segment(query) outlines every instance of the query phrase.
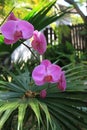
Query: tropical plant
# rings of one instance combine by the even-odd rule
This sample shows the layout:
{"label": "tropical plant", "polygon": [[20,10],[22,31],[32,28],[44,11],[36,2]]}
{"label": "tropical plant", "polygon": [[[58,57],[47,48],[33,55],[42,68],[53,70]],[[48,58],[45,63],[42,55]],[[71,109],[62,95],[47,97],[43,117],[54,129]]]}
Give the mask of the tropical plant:
{"label": "tropical plant", "polygon": [[[39,82],[34,82],[34,78],[33,77],[36,76],[37,80],[38,81],[38,80],[37,76],[40,75],[43,70],[38,70],[38,74],[34,71],[34,76],[32,76],[30,68],[26,65],[22,68],[21,68],[16,65],[14,65],[13,72],[8,69],[8,68],[1,66],[0,67],[2,71],[0,75],[0,129],[3,130],[36,130],[79,130],[83,129],[86,130],[87,128],[87,100],[87,89],[86,85],[87,75],[87,64],[72,64],[62,67],[62,71],[57,65],[53,64],[51,64],[47,59],[46,61],[43,65],[39,65],[39,67],[47,66],[45,70],[44,71],[44,76],[43,83],[46,81],[50,81],[47,83],[43,84],[39,86],[41,83],[40,79]],[[34,28],[39,30],[42,29],[57,19],[61,16],[65,14],[63,13],[62,13],[58,16],[54,15],[49,17],[49,18],[45,15],[55,3],[55,1],[46,4],[44,7],[40,7],[40,6],[31,11],[31,12],[26,18],[25,16],[25,20],[29,21],[36,27]],[[37,37],[33,37],[33,42],[32,44],[35,50],[36,49],[41,55],[44,51],[45,44],[44,36],[40,33],[38,31],[34,31],[34,35]],[[15,27],[17,27],[14,31],[16,35],[15,36],[12,42],[16,41],[14,40],[19,40],[20,37],[16,37],[21,35],[21,33],[16,30],[19,27],[22,32],[23,30],[23,35],[26,31],[21,29],[25,26],[22,25],[23,23],[28,26],[28,25],[32,27],[28,22],[20,20],[16,23],[14,19],[13,21],[10,21],[13,25],[13,22],[18,26]],[[53,82],[57,80],[60,72],[61,74],[59,77],[61,82],[62,82],[62,72],[64,73],[65,70],[65,74],[67,83],[67,87],[66,91],[62,92],[57,88],[58,84],[58,80],[54,85]],[[35,38],[39,39],[38,42],[40,42],[40,39],[38,37],[38,33],[42,38],[41,42],[44,46],[40,52],[39,48],[36,46],[34,46]],[[52,78],[54,72],[50,71],[56,68],[56,69],[59,73],[58,74],[55,70],[56,75],[53,81]],[[45,75],[49,65],[52,67],[49,71],[51,75]],[[19,46],[17,45],[24,41],[19,41],[13,45],[14,46]],[[7,31],[6,35],[10,31],[2,29],[2,32]],[[36,70],[37,70],[37,65],[40,63],[38,63],[33,66],[36,66],[34,70]],[[1,35],[1,42],[3,46],[3,38]],[[8,21],[4,26],[5,28],[8,24],[9,22]],[[38,22],[40,18],[43,18],[39,23]],[[10,36],[9,41],[5,41],[8,43],[11,39],[12,40]],[[11,47],[10,44],[8,48],[10,50],[12,46]],[[34,54],[32,55],[36,58]],[[34,84],[37,83],[38,85]],[[18,23],[21,22],[20,24]],[[23,37],[24,39],[24,34]],[[56,62],[59,60],[55,61]]]}
{"label": "tropical plant", "polygon": [[[56,85],[51,84],[47,84],[40,87],[36,86],[33,82],[28,70],[26,67],[24,72],[22,72],[16,67],[17,72],[16,75],[12,73],[5,68],[4,68],[5,73],[7,73],[7,77],[11,78],[10,82],[6,81],[6,79],[0,80],[0,129],[4,130],[4,129],[8,130],[13,129],[13,127],[18,130],[29,130],[27,129],[43,130],[47,129],[48,130],[76,130],[82,130],[82,128],[85,130],[87,129],[87,110],[86,105],[87,107],[87,100],[86,102],[87,96],[87,88],[85,82],[87,79],[87,65],[85,64],[81,65],[77,64],[77,65],[70,64],[70,65],[65,66],[61,69],[65,70],[66,77],[67,81],[67,88],[65,92],[58,91]],[[44,99],[40,98],[39,94],[41,90],[46,89],[47,89],[47,97]]]}

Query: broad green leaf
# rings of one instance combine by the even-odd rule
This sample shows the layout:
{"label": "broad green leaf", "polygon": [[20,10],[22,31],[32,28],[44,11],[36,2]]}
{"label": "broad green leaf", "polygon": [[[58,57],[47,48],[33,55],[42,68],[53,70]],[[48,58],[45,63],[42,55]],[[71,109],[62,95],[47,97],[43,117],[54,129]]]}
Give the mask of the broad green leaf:
{"label": "broad green leaf", "polygon": [[18,108],[18,126],[17,130],[23,130],[23,122],[26,110],[27,106],[28,105],[24,103],[24,104],[21,103]]}
{"label": "broad green leaf", "polygon": [[69,122],[69,120],[59,113],[61,113],[61,111],[58,112],[51,108],[50,110],[49,108],[49,110],[53,117],[54,116],[56,119],[57,121],[58,119],[61,124],[62,122],[62,126],[67,130],[71,130],[69,129],[73,130],[77,130],[76,127],[71,123],[73,122]]}
{"label": "broad green leaf", "polygon": [[35,8],[31,11],[30,10],[29,14],[23,19],[26,20],[33,24],[36,30],[41,30],[53,22],[57,20],[63,16],[65,15],[65,14],[68,10],[68,8],[66,9],[62,12],[58,14],[55,14],[47,15],[50,10],[53,6],[55,4],[56,0],[54,0],[50,2],[42,2]]}
{"label": "broad green leaf", "polygon": [[[61,115],[64,116],[67,120],[68,118],[70,122],[71,121],[73,124],[74,125],[78,126],[77,125],[77,124],[85,128],[87,128],[87,122],[85,123],[82,119],[82,115],[81,117],[80,113],[77,115],[72,112],[74,111],[69,111],[70,109],[68,111],[68,106],[67,109],[63,106],[60,104],[53,103],[49,103],[49,107],[54,109],[56,112],[60,113],[60,117]],[[87,115],[86,116],[87,119]],[[74,110],[74,109],[73,108],[73,110]],[[87,113],[84,113],[86,114]]]}
{"label": "broad green leaf", "polygon": [[51,126],[52,130],[53,130],[51,119],[50,114],[46,105],[47,104],[45,104],[41,102],[39,102],[41,108],[44,112],[46,117],[47,125],[47,130],[49,130],[49,123]]}
{"label": "broad green leaf", "polygon": [[31,107],[31,108],[34,112],[36,116],[38,121],[38,126],[40,130],[40,123],[41,117],[40,112],[39,103],[37,99],[33,98],[31,100],[30,98],[29,104]]}
{"label": "broad green leaf", "polygon": [[[62,103],[61,102],[64,104],[66,104],[72,106],[73,105],[77,107],[83,107],[81,106],[86,107],[86,101],[81,100],[77,99],[74,98],[76,97],[72,97],[70,100],[70,98],[66,98],[62,97],[61,98],[56,96],[55,97],[51,97],[47,99],[47,101],[52,102],[56,101],[54,102],[58,103]],[[57,94],[56,92],[55,95]],[[44,102],[46,102],[45,100]]]}
{"label": "broad green leaf", "polygon": [[0,120],[0,128],[1,130],[4,124],[11,114],[14,109],[9,109],[5,111]]}
{"label": "broad green leaf", "polygon": [[24,94],[23,93],[11,92],[5,91],[7,92],[0,92],[0,99],[2,100],[6,100],[6,101],[12,98],[19,98],[23,97]]}
{"label": "broad green leaf", "polygon": [[19,93],[25,92],[25,90],[19,86],[11,82],[1,81],[0,82],[0,88],[5,88],[7,90],[11,90],[15,92],[21,92]]}
{"label": "broad green leaf", "polygon": [[58,119],[57,121],[55,117],[51,115],[52,123],[54,126],[54,130],[62,130],[63,126],[62,125],[60,121],[59,123]]}
{"label": "broad green leaf", "polygon": [[5,102],[0,106],[0,112],[4,112],[5,110],[12,109],[16,109],[18,107],[19,103],[18,101],[16,102],[7,102],[9,101]]}

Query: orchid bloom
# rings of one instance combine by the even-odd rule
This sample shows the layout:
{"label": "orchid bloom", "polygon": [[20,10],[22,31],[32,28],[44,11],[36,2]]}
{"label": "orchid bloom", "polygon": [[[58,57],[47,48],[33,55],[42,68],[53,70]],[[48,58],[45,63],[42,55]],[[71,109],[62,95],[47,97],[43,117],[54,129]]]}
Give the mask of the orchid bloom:
{"label": "orchid bloom", "polygon": [[64,91],[66,88],[66,81],[64,73],[64,71],[62,71],[62,74],[61,74],[59,82],[57,87],[61,90]]}
{"label": "orchid bloom", "polygon": [[20,20],[15,17],[13,13],[11,13],[11,14],[8,18],[7,22],[2,25],[1,27],[1,31],[4,37],[4,42],[7,44],[12,44],[16,42],[20,39],[28,39],[32,37],[34,29],[33,25],[28,22],[24,20]]}
{"label": "orchid bloom", "polygon": [[38,32],[36,29],[33,34],[33,40],[31,44],[32,44],[33,49],[37,51],[38,53],[42,55],[46,50],[47,42],[46,44],[46,39],[43,33],[42,32]]}
{"label": "orchid bloom", "polygon": [[19,19],[17,18],[16,18],[13,12],[11,12],[7,19],[7,21],[12,20],[17,21]]}
{"label": "orchid bloom", "polygon": [[40,92],[40,96],[41,98],[45,98],[47,94],[46,90],[45,89]]}
{"label": "orchid bloom", "polygon": [[32,77],[35,82],[36,85],[40,86],[46,83],[57,83],[59,80],[62,72],[60,67],[57,65],[53,64],[48,60],[43,60],[40,65],[36,66],[34,69],[32,73]]}

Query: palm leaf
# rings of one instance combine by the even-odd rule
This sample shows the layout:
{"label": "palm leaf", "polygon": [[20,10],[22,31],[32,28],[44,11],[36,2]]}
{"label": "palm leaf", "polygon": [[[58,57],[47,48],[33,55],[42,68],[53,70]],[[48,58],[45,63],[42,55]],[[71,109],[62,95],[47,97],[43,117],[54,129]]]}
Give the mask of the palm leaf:
{"label": "palm leaf", "polygon": [[12,109],[7,109],[9,110],[6,110],[0,120],[0,130],[2,128],[4,124],[11,114],[13,110],[14,109],[10,110]]}
{"label": "palm leaf", "polygon": [[68,12],[69,8],[66,9],[62,11],[57,14],[52,14],[52,13],[48,15],[47,15],[51,8],[55,5],[56,1],[57,0],[52,0],[54,1],[48,2],[43,1],[45,2],[41,2],[41,4],[40,4],[35,8],[26,16],[25,17],[24,19],[28,21],[33,24],[36,30],[40,30],[43,29],[50,24],[55,21],[61,18],[62,17]]}
{"label": "palm leaf", "polygon": [[[87,81],[87,77],[86,73],[87,67],[86,63],[84,64],[79,64],[75,65],[71,64],[64,67],[63,68],[65,71],[67,82],[67,88],[65,92],[62,92],[57,89],[56,84],[50,84],[50,89],[47,89],[47,96],[44,100],[39,97],[39,94],[42,89],[46,89],[49,85],[47,84],[41,87],[35,86],[29,74],[28,69],[26,69],[23,71],[17,68],[17,70],[16,74],[12,73],[5,69],[5,72],[9,74],[12,78],[10,82],[4,81],[0,81],[0,120],[1,124],[0,129],[2,129],[5,124],[6,120],[7,121],[14,111],[17,111],[13,118],[16,116],[18,117],[18,123],[17,130],[21,130],[24,128],[25,124],[24,122],[27,110],[28,110],[29,115],[26,121],[27,122],[31,122],[32,125],[31,128],[39,129],[44,130],[42,129],[53,130],[58,130],[56,129],[63,130],[79,130],[82,128],[87,129],[87,88],[84,82]],[[36,96],[32,96],[26,95],[26,92],[31,92],[32,90],[33,94],[35,91],[37,94]],[[31,118],[32,116],[37,117],[35,118]],[[77,83],[78,84],[80,85],[78,87]]]}
{"label": "palm leaf", "polygon": [[40,121],[41,119],[39,106],[38,102],[35,98],[35,100],[33,99],[31,100],[30,100],[29,104],[33,110],[36,116],[38,121],[38,126],[40,130]]}
{"label": "palm leaf", "polygon": [[47,126],[47,130],[49,130],[49,123],[50,123],[52,130],[54,127],[53,128],[52,123],[51,119],[50,114],[47,107],[45,103],[39,102],[41,108],[44,112],[46,116],[47,124],[46,122]]}
{"label": "palm leaf", "polygon": [[16,129],[21,130],[23,129],[23,122],[26,110],[27,106],[27,104],[23,103],[25,104],[20,104],[18,114],[18,128]]}
{"label": "palm leaf", "polygon": [[[87,107],[86,106],[86,101],[82,101],[82,99],[79,99],[79,100],[72,96],[73,97],[70,97],[64,96],[64,98],[61,92],[61,96],[57,98],[57,96],[55,96],[56,95],[58,95],[58,93],[54,94],[54,98],[53,100],[53,94],[51,99],[51,97],[50,97],[45,101],[49,109],[49,111],[53,114],[51,115],[55,115],[53,116],[57,118],[55,119],[58,119],[61,123],[61,120],[63,124],[66,125],[67,130],[68,129],[73,129],[71,130],[75,129],[79,129],[78,126],[78,125],[83,127],[86,128],[87,126],[87,122],[82,121],[82,118],[86,119],[87,118],[86,115],[87,117],[87,112],[82,112],[81,110],[81,106]],[[77,104],[75,103],[78,102]],[[79,116],[80,113],[80,118]],[[72,126],[71,124],[72,121]],[[70,95],[70,92],[69,93]]]}

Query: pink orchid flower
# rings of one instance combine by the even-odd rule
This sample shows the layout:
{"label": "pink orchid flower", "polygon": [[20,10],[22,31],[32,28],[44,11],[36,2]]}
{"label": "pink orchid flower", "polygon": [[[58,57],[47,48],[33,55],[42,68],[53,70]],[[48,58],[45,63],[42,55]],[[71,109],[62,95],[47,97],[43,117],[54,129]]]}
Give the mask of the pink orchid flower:
{"label": "pink orchid flower", "polygon": [[45,98],[47,94],[46,90],[45,89],[40,92],[40,96],[41,98]]}
{"label": "pink orchid flower", "polygon": [[46,44],[46,39],[43,33],[39,32],[36,30],[35,32],[34,30],[33,36],[33,40],[31,44],[32,44],[33,49],[37,51],[38,53],[42,55],[46,50],[47,42]]}
{"label": "pink orchid flower", "polygon": [[64,71],[62,71],[62,73],[57,87],[62,91],[64,91],[66,88],[66,81]]}
{"label": "pink orchid flower", "polygon": [[1,31],[4,37],[4,42],[7,44],[12,44],[16,42],[20,39],[28,39],[32,37],[34,29],[33,25],[28,22],[24,20],[20,20],[15,17],[14,14],[11,14],[8,19],[8,21],[1,26]]}
{"label": "pink orchid flower", "polygon": [[15,20],[16,21],[20,19],[16,18],[13,12],[11,12],[7,19],[7,21],[11,20]]}
{"label": "pink orchid flower", "polygon": [[53,64],[48,60],[43,60],[41,64],[35,67],[32,73],[32,77],[35,82],[36,85],[40,86],[46,83],[57,83],[59,80],[62,72],[60,67],[54,64]]}

